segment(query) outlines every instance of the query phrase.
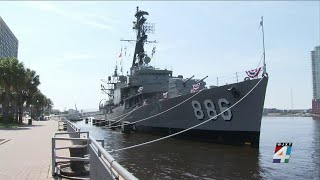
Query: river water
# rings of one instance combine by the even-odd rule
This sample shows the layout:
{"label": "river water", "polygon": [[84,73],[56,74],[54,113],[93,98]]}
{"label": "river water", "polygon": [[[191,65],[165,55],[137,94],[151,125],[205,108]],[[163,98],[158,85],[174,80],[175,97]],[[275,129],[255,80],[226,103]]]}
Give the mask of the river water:
{"label": "river water", "polygon": [[[314,119],[311,117],[263,117],[262,122],[259,149],[246,146],[241,146],[223,145],[172,138],[144,146],[128,150],[111,153],[114,158],[129,171],[139,178],[148,180],[155,179],[260,179],[320,179],[320,119]],[[82,121],[74,124],[84,130],[89,130],[92,137],[105,140],[105,148],[109,150],[121,148],[159,138],[159,136],[138,133],[129,135],[86,124]],[[293,142],[291,156],[289,163],[272,163],[276,142]]]}

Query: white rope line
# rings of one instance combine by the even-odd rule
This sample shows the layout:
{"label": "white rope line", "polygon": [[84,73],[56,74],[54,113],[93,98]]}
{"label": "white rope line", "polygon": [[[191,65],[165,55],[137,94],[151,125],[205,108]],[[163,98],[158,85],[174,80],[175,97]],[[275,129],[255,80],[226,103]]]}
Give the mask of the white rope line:
{"label": "white rope line", "polygon": [[127,114],[131,112],[126,112],[128,113],[125,113],[119,116],[109,119],[110,120],[114,120],[123,116],[127,115]]}
{"label": "white rope line", "polygon": [[131,111],[125,114],[128,114],[124,117],[114,122],[108,126],[104,126],[107,128],[112,128],[114,127],[110,125],[112,125],[118,122],[119,122],[124,119],[128,116],[134,111],[142,107],[143,106],[137,107],[139,106],[136,107]]}
{"label": "white rope line", "polygon": [[127,147],[114,150],[108,151],[109,153],[114,152],[121,151],[138,147],[149,144],[166,139],[180,134],[184,132],[188,131],[201,125],[208,122],[209,121],[219,116],[225,112],[229,110],[239,103],[251,93],[258,85],[263,79],[265,77],[262,77],[256,85],[246,94],[238,101],[234,104],[217,115],[211,118],[196,125],[191,127],[167,136],[156,139],[142,143],[130,146]]}
{"label": "white rope line", "polygon": [[[133,122],[131,122],[128,124],[123,124],[126,125],[130,125],[140,122],[147,120],[154,117],[158,116],[171,110],[181,105],[187,101],[194,97],[204,90],[205,89],[203,89],[199,91],[193,95],[183,101],[172,107],[166,110],[154,115],[150,116],[146,118],[141,119]],[[118,126],[113,126],[110,128],[121,127],[121,125],[120,125],[116,125]],[[140,107],[142,107],[141,105]]]}

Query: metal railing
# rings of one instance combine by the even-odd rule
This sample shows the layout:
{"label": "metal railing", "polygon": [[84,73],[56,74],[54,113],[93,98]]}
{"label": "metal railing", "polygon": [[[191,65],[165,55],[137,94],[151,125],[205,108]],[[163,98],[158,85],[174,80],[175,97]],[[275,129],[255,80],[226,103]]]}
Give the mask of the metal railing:
{"label": "metal railing", "polygon": [[[136,180],[137,178],[129,172],[122,166],[117,162],[115,160],[104,148],[104,140],[96,140],[91,137],[88,132],[81,132],[81,129],[72,124],[71,122],[65,119],[64,122],[66,123],[68,132],[64,132],[56,133],[55,134],[52,139],[52,174],[53,176],[57,174],[57,159],[61,159],[73,161],[85,161],[90,163],[90,179],[129,179]],[[56,153],[57,150],[67,149],[73,146],[56,147],[56,140],[68,140],[73,142],[73,144],[81,144],[81,142],[87,142],[88,146],[88,150],[89,156],[84,158],[80,157],[71,157],[57,156]],[[63,137],[56,137],[56,135],[66,135],[67,133],[70,137],[69,138]],[[85,134],[85,137],[81,137],[82,134]],[[97,143],[100,142],[101,144]]]}
{"label": "metal railing", "polygon": [[58,126],[58,130],[60,131],[64,130],[65,125],[66,125],[64,120],[61,120],[59,117]]}
{"label": "metal railing", "polygon": [[[79,161],[84,161],[89,162],[89,157],[84,157],[86,158],[80,157],[76,157],[58,156],[56,155],[58,150],[68,149],[72,147],[73,146],[56,147],[56,141],[70,141],[74,142],[78,141],[80,145],[80,142],[89,142],[89,139],[87,138],[80,138],[80,136],[81,133],[86,133],[88,137],[89,136],[89,132],[58,132],[60,133],[55,133],[52,139],[52,176],[55,176],[58,172],[58,167],[57,169],[58,161],[56,161],[60,159],[60,160]],[[75,138],[65,137],[55,137],[58,135],[72,135],[79,136],[79,137]]]}

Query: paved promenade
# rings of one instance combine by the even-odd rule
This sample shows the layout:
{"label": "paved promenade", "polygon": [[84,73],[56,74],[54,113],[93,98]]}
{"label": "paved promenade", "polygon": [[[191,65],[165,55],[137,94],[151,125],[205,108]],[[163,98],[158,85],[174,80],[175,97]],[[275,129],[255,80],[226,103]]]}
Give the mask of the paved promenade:
{"label": "paved promenade", "polygon": [[46,121],[33,121],[33,124],[29,126],[27,125],[18,128],[8,129],[0,129],[0,139],[11,139],[3,144],[0,143],[0,179],[7,180],[23,180],[28,179],[32,180],[45,179],[53,179],[51,175],[51,139],[54,133],[57,132],[58,126],[58,121],[52,120]]}

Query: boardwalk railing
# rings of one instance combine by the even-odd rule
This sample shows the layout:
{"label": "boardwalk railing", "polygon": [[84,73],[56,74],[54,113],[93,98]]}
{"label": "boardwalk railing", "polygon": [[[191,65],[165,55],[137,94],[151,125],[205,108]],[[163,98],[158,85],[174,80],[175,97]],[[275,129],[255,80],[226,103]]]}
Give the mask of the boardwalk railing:
{"label": "boardwalk railing", "polygon": [[64,120],[59,119],[58,124],[58,130],[60,131],[64,130],[66,125],[64,121]]}
{"label": "boardwalk railing", "polygon": [[[57,159],[61,159],[73,161],[89,161],[90,165],[90,179],[125,179],[125,180],[129,179],[136,180],[137,178],[129,172],[117,162],[115,160],[104,148],[104,141],[98,141],[102,143],[101,144],[96,140],[89,136],[89,132],[81,132],[81,129],[77,127],[67,120],[65,120],[67,127],[67,132],[59,133],[55,133],[52,139],[52,174],[53,176],[58,173],[57,164]],[[68,140],[73,142],[73,144],[82,144],[83,141],[88,143],[89,156],[84,158],[78,157],[68,157],[56,156],[56,150],[67,149],[70,147],[56,147],[56,140]],[[56,135],[63,135],[67,134],[71,137],[68,138],[56,137]],[[84,137],[80,137],[84,134]]]}

